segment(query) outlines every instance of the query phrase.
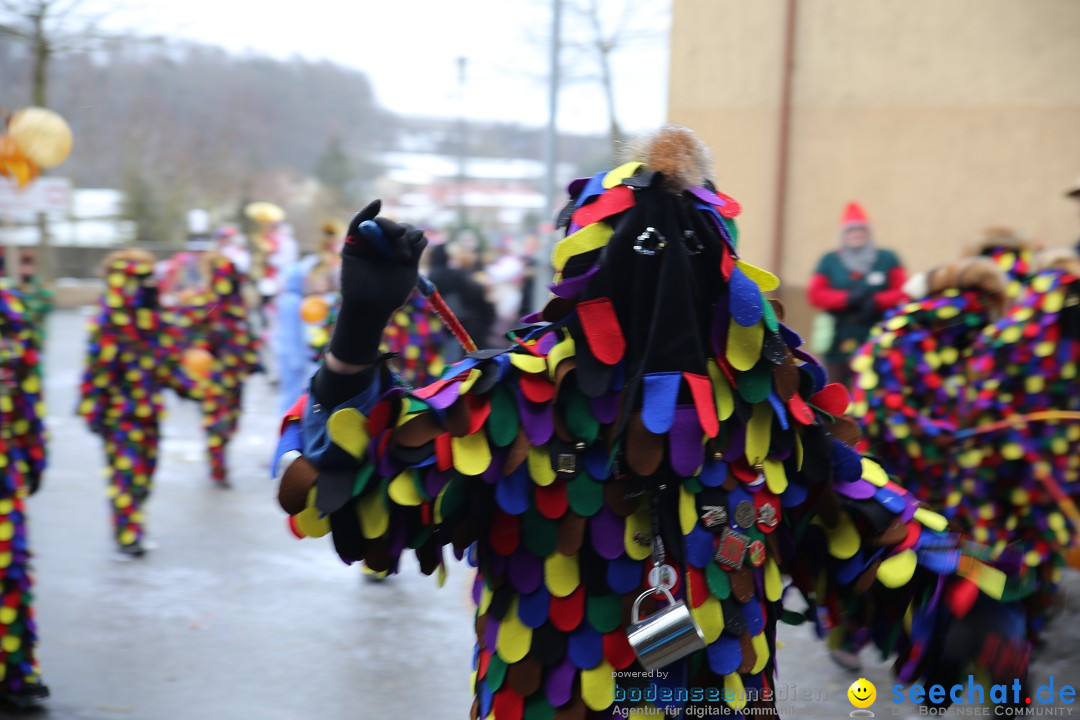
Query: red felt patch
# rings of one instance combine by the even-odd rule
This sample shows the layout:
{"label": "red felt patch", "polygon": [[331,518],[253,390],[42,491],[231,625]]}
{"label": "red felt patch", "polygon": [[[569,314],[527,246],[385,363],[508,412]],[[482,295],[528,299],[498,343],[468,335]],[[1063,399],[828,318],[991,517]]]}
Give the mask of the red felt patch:
{"label": "red felt patch", "polygon": [[550,604],[550,615],[552,624],[559,630],[563,632],[571,632],[580,625],[584,616],[585,602],[585,590],[583,585],[579,585],[571,594],[564,598],[552,596]]}
{"label": "red felt patch", "polygon": [[597,298],[577,304],[577,312],[590,349],[595,357],[602,363],[612,365],[622,359],[626,348],[625,340],[611,301],[607,298]]}
{"label": "red felt patch", "polygon": [[830,415],[837,416],[843,415],[850,403],[850,395],[846,387],[839,383],[830,383],[817,393],[811,396],[810,401],[819,408]]}
{"label": "red felt patch", "polygon": [[489,400],[485,397],[468,395],[464,398],[470,412],[470,417],[469,434],[474,434],[480,431],[490,415],[490,405]]}
{"label": "red felt patch", "polygon": [[759,477],[760,473],[749,466],[745,458],[741,458],[733,463],[729,464],[729,469],[735,477],[743,483],[750,483],[754,481]]}
{"label": "red felt patch", "polygon": [[714,439],[717,435],[719,430],[719,421],[710,378],[692,373],[682,373],[690,389],[701,426],[707,436]]}
{"label": "red felt patch", "polygon": [[549,519],[558,519],[565,515],[568,505],[566,489],[566,480],[558,476],[549,486],[535,486],[535,500],[537,511],[543,516]]}
{"label": "red felt patch", "polygon": [[793,418],[802,425],[811,425],[814,421],[814,415],[812,411],[798,393],[794,393],[788,401],[788,407]]}
{"label": "red felt patch", "polygon": [[952,582],[946,593],[946,603],[954,615],[958,618],[965,617],[977,599],[979,594],[978,586],[973,582],[965,578],[960,578]]}
{"label": "red felt patch", "polygon": [[296,516],[289,516],[287,519],[287,525],[291,533],[298,539],[303,539],[306,537],[298,528],[296,522]]}
{"label": "red felt patch", "polygon": [[778,497],[764,486],[754,497],[757,527],[764,533],[770,533],[775,530],[782,518],[781,504]]}
{"label": "red felt patch", "polygon": [[493,717],[509,720],[521,720],[523,713],[524,702],[522,697],[515,693],[508,683],[504,683],[502,688],[494,694],[494,698],[492,707],[493,713]]}
{"label": "red felt patch", "polygon": [[623,185],[619,185],[606,191],[591,202],[577,209],[572,216],[572,221],[578,225],[585,226],[597,222],[634,206],[634,197],[632,188]]}
{"label": "red felt patch", "polygon": [[907,527],[907,537],[895,547],[895,551],[898,552],[914,547],[918,541],[922,531],[922,525],[918,522],[913,520],[908,522]]}
{"label": "red felt patch", "polygon": [[489,536],[492,549],[497,553],[504,556],[510,556],[518,547],[520,534],[520,520],[518,516],[508,514],[496,507]]}
{"label": "red felt patch", "polygon": [[452,377],[438,380],[421,388],[415,389],[410,393],[414,396],[423,399],[428,399],[437,394],[450,383],[458,381],[456,377]]}
{"label": "red felt patch", "polygon": [[735,262],[729,249],[726,245],[722,245],[721,248],[722,252],[721,259],[721,269],[723,277],[727,280],[730,280],[732,272],[735,266]]}
{"label": "red felt patch", "polygon": [[300,420],[303,416],[308,399],[307,393],[301,395],[291,407],[287,410],[282,419],[280,430],[283,433],[287,426],[292,422]]}
{"label": "red felt patch", "polygon": [[388,426],[392,412],[391,403],[387,401],[383,401],[376,404],[371,410],[368,416],[367,429],[368,434],[373,437],[382,433]]}
{"label": "red felt patch", "polygon": [[519,380],[519,385],[525,398],[531,402],[541,404],[550,402],[554,396],[554,385],[541,373],[532,374],[528,373],[521,373]]}
{"label": "red felt patch", "polygon": [[723,217],[730,219],[738,216],[741,211],[741,206],[736,200],[725,194],[720,192],[714,192],[724,203],[723,207],[719,205],[714,206]]}
{"label": "red felt patch", "polygon": [[615,670],[622,670],[631,665],[636,658],[635,654],[624,631],[619,629],[603,635],[603,656]]}
{"label": "red felt patch", "polygon": [[444,471],[451,469],[453,465],[452,444],[452,439],[449,433],[443,433],[435,438],[436,463],[439,470]]}
{"label": "red felt patch", "polygon": [[709,596],[709,593],[703,571],[694,567],[687,567],[686,571],[687,585],[687,591],[693,608],[697,608],[701,606]]}
{"label": "red felt patch", "polygon": [[477,673],[478,671],[478,678],[483,679],[486,675],[489,665],[491,653],[487,650],[480,650],[479,653]]}

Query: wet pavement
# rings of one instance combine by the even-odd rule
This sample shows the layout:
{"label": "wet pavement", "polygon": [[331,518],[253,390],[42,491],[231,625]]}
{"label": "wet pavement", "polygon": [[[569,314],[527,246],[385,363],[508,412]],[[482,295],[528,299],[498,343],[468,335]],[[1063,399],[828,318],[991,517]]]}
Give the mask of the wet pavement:
{"label": "wet pavement", "polygon": [[[149,538],[158,547],[141,560],[118,560],[110,535],[101,444],[74,414],[84,343],[85,315],[69,310],[52,316],[46,371],[51,465],[42,490],[30,503],[30,534],[35,553],[41,666],[53,694],[44,718],[82,720],[166,720],[196,718],[212,720],[322,720],[382,718],[466,718],[471,701],[472,611],[468,592],[471,570],[455,566],[442,590],[410,561],[404,573],[380,584],[364,581],[359,570],[341,565],[327,539],[298,541],[287,532],[268,469],[277,427],[276,398],[261,375],[246,390],[241,432],[230,446],[231,491],[211,486],[195,404],[170,399],[154,492],[147,506]],[[779,687],[811,691],[816,699],[779,703],[788,716],[846,717],[852,708],[844,693],[856,676],[836,668],[805,626],[783,629]],[[1056,684],[1080,684],[1080,577],[1069,574],[1065,609],[1034,667],[1036,684],[1054,675]],[[869,662],[863,674],[878,687],[877,717],[918,716],[916,708],[886,703],[892,683],[887,664]]]}

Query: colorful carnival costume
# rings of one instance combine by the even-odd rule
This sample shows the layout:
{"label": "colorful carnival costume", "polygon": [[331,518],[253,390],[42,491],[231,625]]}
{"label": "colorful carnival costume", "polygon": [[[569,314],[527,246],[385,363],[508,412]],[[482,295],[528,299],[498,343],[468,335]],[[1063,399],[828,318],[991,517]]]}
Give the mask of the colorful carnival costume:
{"label": "colorful carnival costume", "polygon": [[860,423],[865,438],[861,448],[871,453],[890,475],[897,476],[908,491],[952,517],[963,498],[953,472],[952,457],[959,410],[968,387],[967,371],[974,343],[987,326],[1002,316],[1005,306],[1006,279],[999,267],[987,258],[968,258],[913,278],[904,288],[914,300],[890,313],[873,331],[870,340],[862,346],[851,361],[855,374],[852,414]]}
{"label": "colorful carnival costume", "polygon": [[183,330],[166,320],[158,305],[153,275],[153,258],[146,252],[131,250],[112,253],[104,262],[106,285],[98,313],[89,325],[89,344],[81,391],[80,413],[104,442],[110,480],[108,486],[115,536],[122,552],[137,556],[143,553],[144,516],[143,506],[150,493],[157,460],[160,421],[164,413],[162,390],[168,387],[186,397],[199,397],[196,383],[180,365],[186,340]]}
{"label": "colorful carnival costume", "polygon": [[989,327],[974,349],[969,371],[973,381],[962,417],[964,445],[958,455],[960,489],[964,497],[958,521],[979,542],[992,547],[992,559],[1002,566],[1012,564],[1022,577],[1032,634],[1041,631],[1064,564],[1064,550],[1080,539],[1080,516],[1075,503],[1080,496],[1080,260],[1071,258],[1032,277],[1029,289],[1001,321]]}
{"label": "colorful carnival costume", "polygon": [[427,301],[419,291],[414,291],[403,307],[394,313],[384,332],[382,348],[385,352],[394,353],[398,356],[391,361],[393,368],[406,382],[415,387],[426,385],[439,377],[445,368],[443,357],[444,348],[452,340],[440,321],[433,313]]}
{"label": "colorful carnival costume", "polygon": [[985,257],[990,259],[1005,273],[1007,281],[1007,294],[1010,300],[1017,300],[1025,291],[1034,271],[1035,250],[1029,242],[1022,238],[1013,230],[1003,227],[992,227],[985,230],[979,240],[969,251],[969,255]]}
{"label": "colorful carnival costume", "polygon": [[45,437],[37,340],[27,312],[18,294],[6,289],[0,280],[0,479],[4,480],[0,488],[0,701],[19,708],[35,706],[49,694],[41,679],[35,656],[37,634],[32,599],[25,503],[27,497],[38,489],[45,464]]}
{"label": "colorful carnival costume", "polygon": [[213,481],[224,486],[228,485],[226,448],[237,429],[242,409],[244,383],[249,376],[261,370],[258,355],[259,344],[249,322],[249,309],[242,295],[243,277],[228,258],[214,251],[200,255],[197,264],[202,283],[198,288],[182,295],[181,305],[176,309],[178,325],[184,330],[189,345],[207,351],[214,359],[203,387],[201,406]]}
{"label": "colorful carnival costume", "polygon": [[[646,165],[638,162],[570,184],[572,200],[562,216],[570,228],[552,256],[558,272],[543,324],[517,335],[511,350],[473,352],[429,386],[415,390],[397,387],[380,364],[345,375],[376,361],[379,328],[410,290],[424,237],[418,230],[374,219],[390,246],[385,255],[369,241],[376,202],[353,219],[344,255],[341,314],[326,363],[312,380],[312,394],[287,417],[279,449],[280,499],[298,535],[332,535],[336,551],[347,562],[363,559],[374,570],[395,570],[404,549],[414,549],[424,573],[445,573],[443,545],[477,565],[474,719],[614,717],[643,686],[655,685],[665,711],[716,701],[723,692],[735,718],[771,707],[784,572],[807,596],[832,608],[854,593],[875,598],[877,642],[900,655],[900,677],[957,678],[961,662],[943,663],[941,648],[971,609],[995,606],[1007,578],[960,550],[943,517],[927,509],[844,442],[854,424],[841,418],[848,396],[801,347],[762,292],[777,288],[776,277],[737,258],[734,219],[740,206],[707,183],[708,152],[690,131],[672,126],[645,145]],[[616,671],[641,671],[626,632],[637,597],[644,617],[685,602],[699,632],[698,650],[664,667],[665,678],[613,677]],[[979,645],[958,650],[964,662],[981,653],[983,636],[1003,641],[995,674],[1015,678],[1025,670],[1023,641],[1004,628],[983,625]]]}

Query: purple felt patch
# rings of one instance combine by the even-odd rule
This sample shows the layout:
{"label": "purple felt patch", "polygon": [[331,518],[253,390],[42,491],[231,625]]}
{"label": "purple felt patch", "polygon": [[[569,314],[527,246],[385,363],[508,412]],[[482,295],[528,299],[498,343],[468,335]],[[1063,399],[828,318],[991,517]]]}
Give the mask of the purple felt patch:
{"label": "purple felt patch", "polygon": [[511,585],[520,593],[529,593],[534,591],[542,584],[543,576],[542,560],[524,548],[519,548],[508,560],[508,575]]}
{"label": "purple felt patch", "polygon": [[860,500],[868,499],[874,496],[878,488],[867,480],[861,479],[854,482],[838,482],[833,485],[836,491],[848,498]]}
{"label": "purple felt patch", "polygon": [[680,406],[675,409],[675,418],[669,434],[669,447],[670,461],[673,469],[680,477],[690,477],[694,475],[702,464],[704,456],[704,434],[701,428],[696,408],[692,406]]}
{"label": "purple felt patch", "polygon": [[443,410],[449,407],[457,401],[460,396],[459,390],[461,386],[461,382],[451,382],[433,396],[427,399],[428,404],[432,407],[438,410]]}
{"label": "purple felt patch", "polygon": [[556,707],[560,707],[570,701],[576,677],[577,670],[570,658],[566,657],[560,664],[548,670],[547,679],[545,685],[545,693],[550,704]]}
{"label": "purple felt patch", "polygon": [[602,424],[610,424],[614,422],[616,418],[618,410],[620,397],[620,393],[607,393],[597,397],[588,399],[591,412],[596,420]]}
{"label": "purple felt patch", "polygon": [[552,410],[549,403],[533,403],[524,398],[522,394],[518,391],[517,396],[520,418],[526,435],[533,446],[541,446],[546,444],[552,436],[554,429]]}
{"label": "purple felt patch", "polygon": [[496,647],[496,644],[500,622],[490,612],[485,616],[487,617],[482,647],[494,651]]}
{"label": "purple felt patch", "polygon": [[745,452],[745,446],[746,430],[745,426],[737,422],[729,423],[729,437],[727,446],[724,448],[723,453],[725,460],[729,462],[734,462],[742,458]]}
{"label": "purple felt patch", "polygon": [[617,516],[606,506],[601,506],[600,511],[589,520],[589,531],[591,544],[599,556],[607,560],[613,560],[621,556],[624,552],[624,519]]}
{"label": "purple felt patch", "polygon": [[588,284],[589,281],[598,271],[601,265],[597,264],[581,275],[563,279],[560,283],[552,283],[548,286],[552,293],[561,298],[573,298],[580,294]]}
{"label": "purple felt patch", "polygon": [[723,207],[728,203],[714,193],[706,188],[700,187],[693,187],[687,191],[696,198],[712,205],[717,205]]}

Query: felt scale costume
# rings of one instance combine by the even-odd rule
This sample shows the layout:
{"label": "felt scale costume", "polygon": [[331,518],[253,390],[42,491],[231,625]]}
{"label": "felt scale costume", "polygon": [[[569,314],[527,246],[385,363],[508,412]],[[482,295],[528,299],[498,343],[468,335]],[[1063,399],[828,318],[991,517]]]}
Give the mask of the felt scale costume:
{"label": "felt scale costume", "polygon": [[965,500],[957,506],[959,524],[977,541],[991,547],[994,562],[1021,576],[1018,595],[1025,598],[1031,632],[1036,635],[1042,628],[1063,567],[1065,550],[1080,539],[1080,513],[1076,506],[1080,493],[1080,260],[1072,258],[1032,276],[1029,289],[999,323],[990,326],[974,347],[969,365],[971,384],[961,418],[961,446],[958,452],[959,489]]}
{"label": "felt scale costume", "polygon": [[984,231],[981,238],[970,250],[969,254],[989,258],[1005,273],[1007,281],[1007,294],[1010,300],[1017,300],[1026,289],[1034,271],[1035,250],[1030,243],[1022,238],[1009,228],[1001,227],[991,227]]}
{"label": "felt scale costume", "polygon": [[871,453],[890,475],[899,477],[906,489],[952,518],[963,497],[956,480],[953,453],[960,409],[964,404],[973,345],[985,328],[1001,317],[1005,307],[1006,280],[1003,272],[988,258],[968,258],[912,278],[904,288],[913,300],[889,313],[851,360],[855,374],[852,414],[860,423],[864,438],[860,448]]}
{"label": "felt scale costume", "polygon": [[103,437],[109,474],[108,490],[116,539],[122,552],[135,555],[143,553],[144,504],[149,495],[157,460],[160,421],[164,414],[162,390],[169,388],[186,397],[198,399],[200,393],[196,383],[180,365],[186,339],[182,330],[166,318],[158,306],[157,288],[153,282],[153,257],[142,251],[129,250],[113,253],[104,261],[106,287],[100,302],[98,314],[89,324],[89,343],[81,389],[79,411],[93,432]]}
{"label": "felt scale costume", "polygon": [[259,344],[249,321],[249,310],[242,294],[243,277],[230,260],[222,254],[211,252],[197,258],[198,286],[181,295],[181,304],[175,309],[177,323],[184,332],[188,345],[207,351],[214,359],[203,387],[201,407],[213,482],[228,485],[226,454],[227,444],[236,432],[242,409],[243,384],[249,376],[261,370],[258,356]]}
{"label": "felt scale costume", "polygon": [[[778,287],[776,277],[737,258],[736,203],[706,182],[712,162],[692,132],[671,126],[642,149],[643,160],[570,184],[571,202],[562,215],[569,232],[554,250],[555,295],[542,314],[549,323],[515,334],[511,350],[471,353],[428,386],[413,390],[396,387],[381,365],[352,376],[321,368],[307,397],[286,417],[279,449],[280,500],[298,536],[331,535],[337,552],[347,562],[363,559],[374,570],[395,570],[403,550],[414,549],[424,573],[445,573],[444,544],[476,564],[475,718],[611,718],[621,706],[613,672],[639,669],[626,632],[634,599],[648,588],[666,587],[691,609],[705,648],[666,667],[665,679],[654,678],[669,715],[685,704],[687,687],[726,690],[732,713],[773,704],[767,693],[777,670],[776,635],[786,572],[808,596],[836,608],[851,593],[869,597],[891,633],[876,640],[899,653],[904,678],[939,674],[937,646],[973,603],[996,603],[1007,578],[960,550],[943,517],[925,508],[847,444],[855,424],[840,417],[848,404],[847,391],[828,380],[763,294]],[[350,263],[385,274],[387,269],[361,243],[345,246],[343,319],[348,308]],[[1010,678],[1023,671],[1024,657],[1002,644]],[[646,617],[667,603],[658,590],[642,603]],[[622,692],[636,680],[619,677]]]}
{"label": "felt scale costume", "polygon": [[26,498],[38,489],[45,464],[45,434],[38,349],[34,330],[19,294],[7,289],[0,280],[0,629],[0,702],[19,707],[33,706],[49,694],[42,683],[35,655],[37,633],[32,600],[29,550],[26,523]]}

